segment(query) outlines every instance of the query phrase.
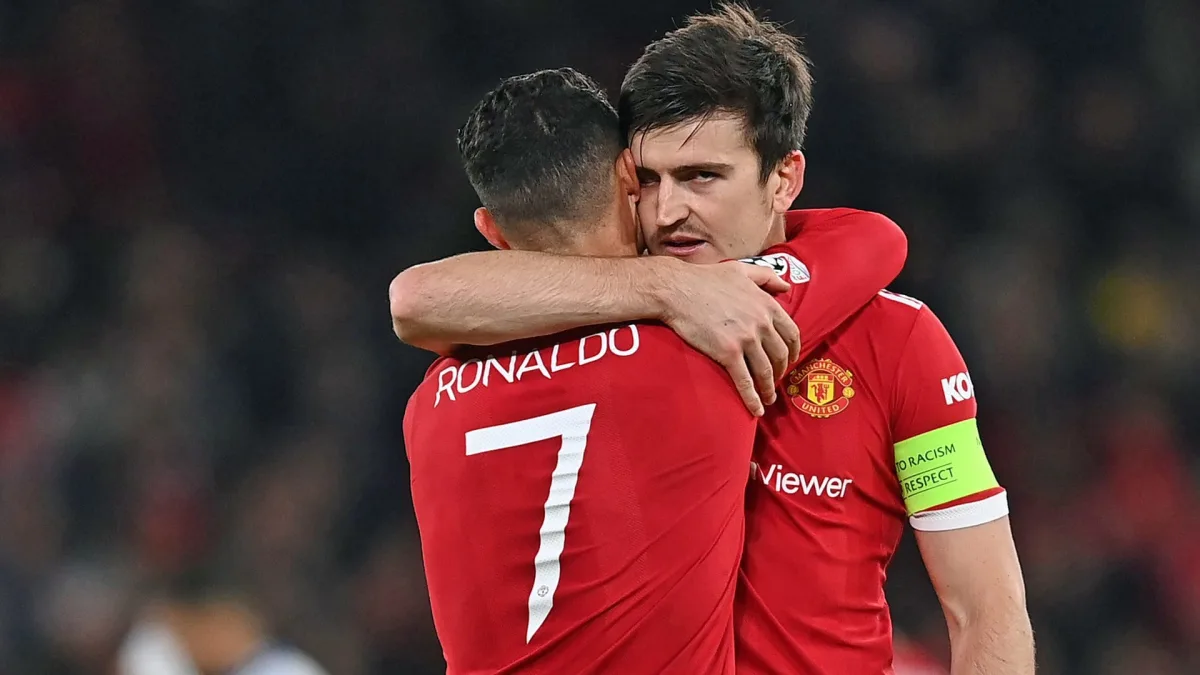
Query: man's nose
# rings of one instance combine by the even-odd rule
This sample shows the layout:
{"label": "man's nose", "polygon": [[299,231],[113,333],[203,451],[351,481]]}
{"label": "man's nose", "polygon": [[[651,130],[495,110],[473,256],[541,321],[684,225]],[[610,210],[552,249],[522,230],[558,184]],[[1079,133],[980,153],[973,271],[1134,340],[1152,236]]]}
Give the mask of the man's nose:
{"label": "man's nose", "polygon": [[660,228],[669,227],[687,219],[688,211],[686,196],[686,191],[674,181],[669,179],[662,179],[658,187],[656,218],[655,225]]}

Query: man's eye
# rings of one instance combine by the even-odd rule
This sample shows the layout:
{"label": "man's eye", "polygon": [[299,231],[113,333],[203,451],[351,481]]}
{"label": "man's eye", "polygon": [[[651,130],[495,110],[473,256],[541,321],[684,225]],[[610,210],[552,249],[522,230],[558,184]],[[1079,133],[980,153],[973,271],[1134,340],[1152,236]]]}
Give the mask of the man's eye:
{"label": "man's eye", "polygon": [[695,173],[693,180],[696,180],[700,182],[707,182],[719,178],[719,174],[709,171],[700,171]]}
{"label": "man's eye", "polygon": [[639,177],[639,181],[640,185],[644,187],[652,185],[658,182],[657,178],[650,176],[643,175]]}

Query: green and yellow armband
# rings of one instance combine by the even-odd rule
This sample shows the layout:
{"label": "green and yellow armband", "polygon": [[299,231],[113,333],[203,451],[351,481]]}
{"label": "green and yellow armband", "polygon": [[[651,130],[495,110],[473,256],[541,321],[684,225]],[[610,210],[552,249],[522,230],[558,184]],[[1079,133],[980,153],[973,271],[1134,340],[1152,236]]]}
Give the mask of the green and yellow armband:
{"label": "green and yellow armband", "polygon": [[900,442],[895,445],[895,466],[908,516],[999,486],[986,457],[978,431],[976,420],[974,418],[942,427]]}

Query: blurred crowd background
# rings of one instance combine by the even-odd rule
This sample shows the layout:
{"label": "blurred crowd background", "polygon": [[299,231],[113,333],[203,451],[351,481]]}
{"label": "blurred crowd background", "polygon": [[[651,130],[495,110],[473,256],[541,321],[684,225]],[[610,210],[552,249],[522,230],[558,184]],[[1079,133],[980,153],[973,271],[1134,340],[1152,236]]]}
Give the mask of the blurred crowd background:
{"label": "blurred crowd background", "polygon": [[[475,198],[459,167],[453,134],[476,99],[503,76],[566,64],[593,75],[613,91],[642,46],[706,3],[500,0],[1,0],[0,5],[0,674],[112,673],[113,654],[141,607],[177,577],[203,565],[236,579],[280,639],[299,645],[335,674],[440,673],[407,486],[400,422],[407,397],[432,357],[396,343],[387,317],[386,283],[405,266],[483,246],[470,224]],[[894,288],[929,302],[956,337],[974,373],[984,442],[1009,494],[1044,674],[1181,675],[1200,672],[1200,72],[1200,6],[1189,0],[809,0],[754,4],[807,38],[818,80],[802,206],[852,206],[888,213],[910,235],[910,262]],[[898,627],[940,659],[947,652],[943,617],[910,543],[894,565],[889,590]]]}

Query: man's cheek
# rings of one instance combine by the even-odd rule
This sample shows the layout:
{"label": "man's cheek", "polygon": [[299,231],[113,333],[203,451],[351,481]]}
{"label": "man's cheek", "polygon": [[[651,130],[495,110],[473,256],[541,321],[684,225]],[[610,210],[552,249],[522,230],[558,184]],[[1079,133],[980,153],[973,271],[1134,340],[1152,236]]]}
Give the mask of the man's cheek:
{"label": "man's cheek", "polygon": [[636,206],[639,223],[641,228],[647,236],[654,230],[655,222],[656,200],[644,192]]}

